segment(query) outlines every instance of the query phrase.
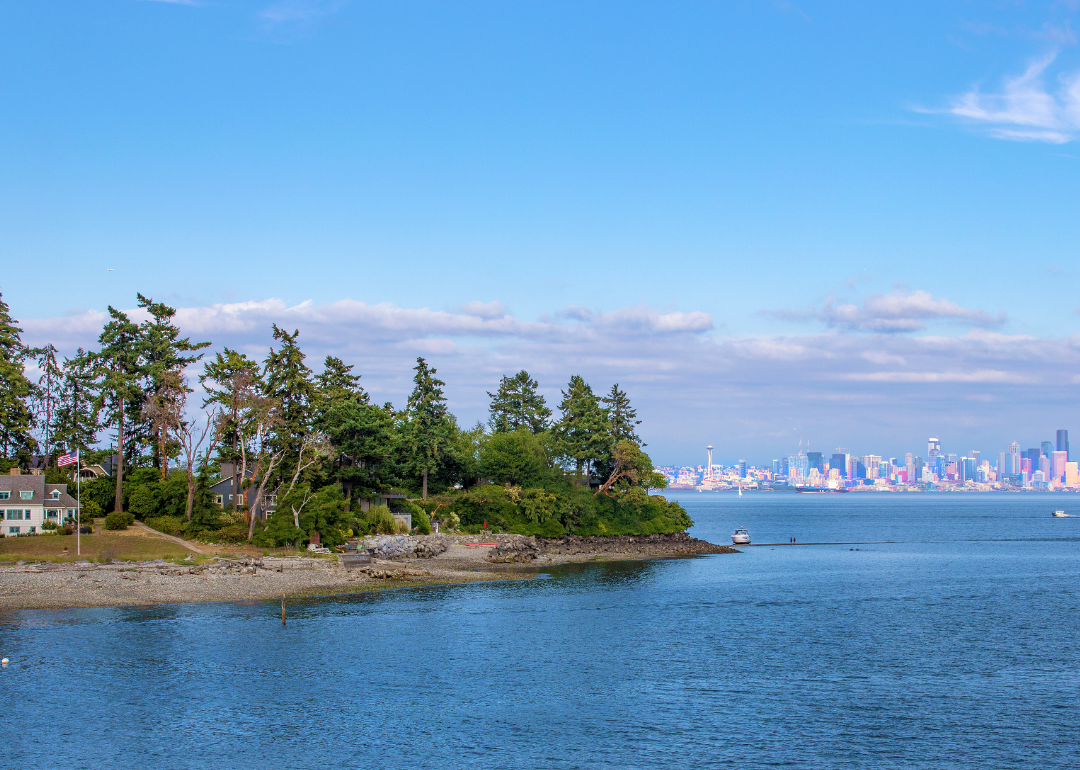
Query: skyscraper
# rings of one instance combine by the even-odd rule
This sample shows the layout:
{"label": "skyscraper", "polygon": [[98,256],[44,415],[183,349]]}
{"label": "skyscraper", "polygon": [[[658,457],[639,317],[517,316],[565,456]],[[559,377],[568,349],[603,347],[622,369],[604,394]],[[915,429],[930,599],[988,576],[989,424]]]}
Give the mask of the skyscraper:
{"label": "skyscraper", "polygon": [[823,453],[819,452],[808,451],[806,454],[809,469],[817,469],[820,473],[824,474],[825,470],[825,463]]}
{"label": "skyscraper", "polygon": [[1054,450],[1054,446],[1053,442],[1047,441],[1043,441],[1041,444],[1041,451],[1043,456],[1049,458],[1051,454]]}
{"label": "skyscraper", "polygon": [[[1058,429],[1056,435],[1057,447],[1057,451],[1065,451],[1068,457],[1070,451],[1069,447],[1068,430],[1064,429]],[[1067,458],[1071,460],[1071,457]]]}
{"label": "skyscraper", "polygon": [[849,474],[848,461],[849,455],[846,453],[834,453],[830,460],[830,467],[839,471],[842,478],[850,478]]}
{"label": "skyscraper", "polygon": [[932,464],[936,457],[940,456],[940,440],[935,437],[928,438],[928,454],[927,461]]}

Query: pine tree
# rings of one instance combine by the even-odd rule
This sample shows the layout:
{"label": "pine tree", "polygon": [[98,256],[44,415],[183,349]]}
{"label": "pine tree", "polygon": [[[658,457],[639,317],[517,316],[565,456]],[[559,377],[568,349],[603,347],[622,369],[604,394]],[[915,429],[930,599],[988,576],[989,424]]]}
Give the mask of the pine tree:
{"label": "pine tree", "polygon": [[[187,366],[201,359],[202,355],[184,355],[210,346],[209,342],[192,343],[189,338],[181,338],[179,329],[174,322],[176,309],[137,294],[138,305],[150,314],[150,318],[141,324],[139,346],[142,357],[143,393],[131,402],[131,410],[138,409],[139,426],[150,435],[145,439],[152,445],[153,466],[161,470],[162,480],[167,476],[169,455],[179,451],[179,443],[175,438],[170,441],[169,432],[177,430],[184,415],[171,414],[180,396],[177,387],[190,394],[183,374]],[[144,414],[143,405],[148,402],[151,408]],[[146,419],[151,413],[158,416],[152,420]]]}
{"label": "pine tree", "polygon": [[311,370],[304,362],[305,356],[297,343],[299,333],[296,329],[291,335],[273,324],[273,338],[282,344],[278,350],[271,348],[264,364],[265,394],[279,404],[281,424],[273,445],[284,453],[280,467],[282,471],[298,464],[301,459],[304,442],[313,429],[313,413],[316,393]]}
{"label": "pine tree", "polygon": [[223,352],[217,354],[214,360],[206,364],[200,382],[208,395],[203,404],[204,408],[212,404],[219,408],[221,416],[220,429],[221,450],[219,456],[233,465],[231,503],[234,511],[239,509],[241,502],[240,464],[242,460],[240,444],[246,434],[245,425],[250,406],[262,388],[258,363],[244,355],[225,347]]}
{"label": "pine tree", "polygon": [[333,406],[347,402],[352,402],[364,404],[369,403],[369,396],[360,385],[361,376],[352,374],[353,366],[344,364],[341,359],[329,355],[325,358],[323,371],[315,376],[316,406],[317,419],[325,415]]}
{"label": "pine tree", "polygon": [[645,446],[636,432],[636,426],[640,425],[641,421],[636,419],[636,411],[632,408],[627,394],[616,383],[602,400],[606,407],[612,447],[622,440],[629,440],[641,446]]}
{"label": "pine tree", "polygon": [[64,446],[68,452],[80,449],[83,454],[95,443],[99,427],[97,414],[94,406],[95,394],[93,357],[80,347],[73,358],[65,358],[63,366],[63,380],[61,384],[52,432],[53,440],[58,446]]}
{"label": "pine tree", "polygon": [[591,387],[580,376],[576,375],[571,378],[566,391],[562,391],[563,398],[559,406],[561,417],[555,428],[564,456],[575,464],[576,475],[580,478],[584,469],[591,469],[611,454],[606,412]]}
{"label": "pine tree", "polygon": [[417,357],[414,380],[415,386],[409,398],[404,429],[405,445],[412,468],[422,479],[422,498],[427,498],[429,476],[438,466],[442,455],[452,440],[453,424],[449,418],[442,389],[444,382],[436,378],[437,369],[429,368],[423,357]]}
{"label": "pine tree", "polygon": [[535,434],[545,431],[551,417],[551,410],[547,408],[544,397],[537,392],[538,383],[523,369],[513,377],[502,376],[497,393],[487,393],[491,399],[489,425],[493,433],[511,432],[524,427]]}
{"label": "pine tree", "polygon": [[122,489],[125,453],[135,451],[126,444],[125,421],[130,403],[141,399],[144,393],[138,381],[142,374],[139,327],[124,313],[109,305],[108,311],[112,320],[106,324],[99,338],[100,350],[95,356],[95,374],[97,394],[95,405],[95,411],[105,410],[109,422],[116,425],[117,432],[116,467],[116,478],[114,510],[122,511]]}
{"label": "pine tree", "polygon": [[52,458],[55,443],[54,424],[63,377],[63,373],[56,357],[57,349],[50,343],[43,347],[32,351],[36,357],[39,376],[34,399],[35,422],[40,428],[42,440],[41,447],[46,468]]}
{"label": "pine tree", "polygon": [[24,363],[31,352],[21,342],[21,329],[16,325],[10,314],[8,305],[4,302],[0,293],[0,452],[4,458],[19,457],[26,462],[37,444],[30,433],[35,421],[27,401],[36,390],[24,374]]}

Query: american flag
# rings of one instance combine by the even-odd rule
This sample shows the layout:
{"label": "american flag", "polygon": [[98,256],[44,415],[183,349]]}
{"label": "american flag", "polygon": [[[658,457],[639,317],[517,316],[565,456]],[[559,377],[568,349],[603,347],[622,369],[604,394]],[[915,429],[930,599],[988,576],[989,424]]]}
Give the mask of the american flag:
{"label": "american flag", "polygon": [[68,454],[61,456],[57,458],[57,465],[60,467],[68,465],[75,464],[78,462],[78,457],[77,453],[75,454]]}

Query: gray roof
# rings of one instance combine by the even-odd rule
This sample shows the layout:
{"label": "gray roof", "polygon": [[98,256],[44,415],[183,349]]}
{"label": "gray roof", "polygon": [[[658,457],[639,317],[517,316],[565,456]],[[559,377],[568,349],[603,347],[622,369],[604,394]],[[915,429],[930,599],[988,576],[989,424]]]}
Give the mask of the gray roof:
{"label": "gray roof", "polygon": [[[45,505],[46,507],[73,508],[77,507],[77,501],[68,494],[66,484],[46,484],[44,476],[24,475],[15,476],[3,475],[0,479],[0,490],[5,490],[11,492],[9,500],[3,502],[5,506],[20,502],[36,505]],[[19,491],[29,490],[34,494],[30,501],[20,500]],[[58,500],[52,500],[50,494],[55,490],[59,490],[60,494]]]}

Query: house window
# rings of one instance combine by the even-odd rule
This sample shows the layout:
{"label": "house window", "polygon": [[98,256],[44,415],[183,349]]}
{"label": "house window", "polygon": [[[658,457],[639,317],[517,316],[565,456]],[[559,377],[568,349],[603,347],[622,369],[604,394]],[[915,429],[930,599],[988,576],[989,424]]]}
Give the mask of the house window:
{"label": "house window", "polygon": [[9,499],[10,495],[10,492],[6,490],[2,490],[1,492],[0,490],[0,500],[5,500]]}
{"label": "house window", "polygon": [[9,527],[8,528],[8,533],[11,534],[19,534],[21,528],[18,526],[11,526]]}
{"label": "house window", "polygon": [[32,526],[30,527],[29,528],[29,533],[33,534],[36,533],[36,527]]}
{"label": "house window", "polygon": [[58,500],[60,495],[60,494],[59,490],[53,490],[51,493],[51,499],[54,500]]}
{"label": "house window", "polygon": [[59,511],[56,509],[50,509],[45,512],[48,519],[54,519],[58,518]]}
{"label": "house window", "polygon": [[218,495],[217,494],[215,500],[218,505],[223,507],[223,495]]}
{"label": "house window", "polygon": [[23,520],[23,511],[19,509],[8,509],[6,512],[6,520]]}
{"label": "house window", "polygon": [[33,490],[20,490],[20,499],[25,500],[31,500],[33,497]]}

